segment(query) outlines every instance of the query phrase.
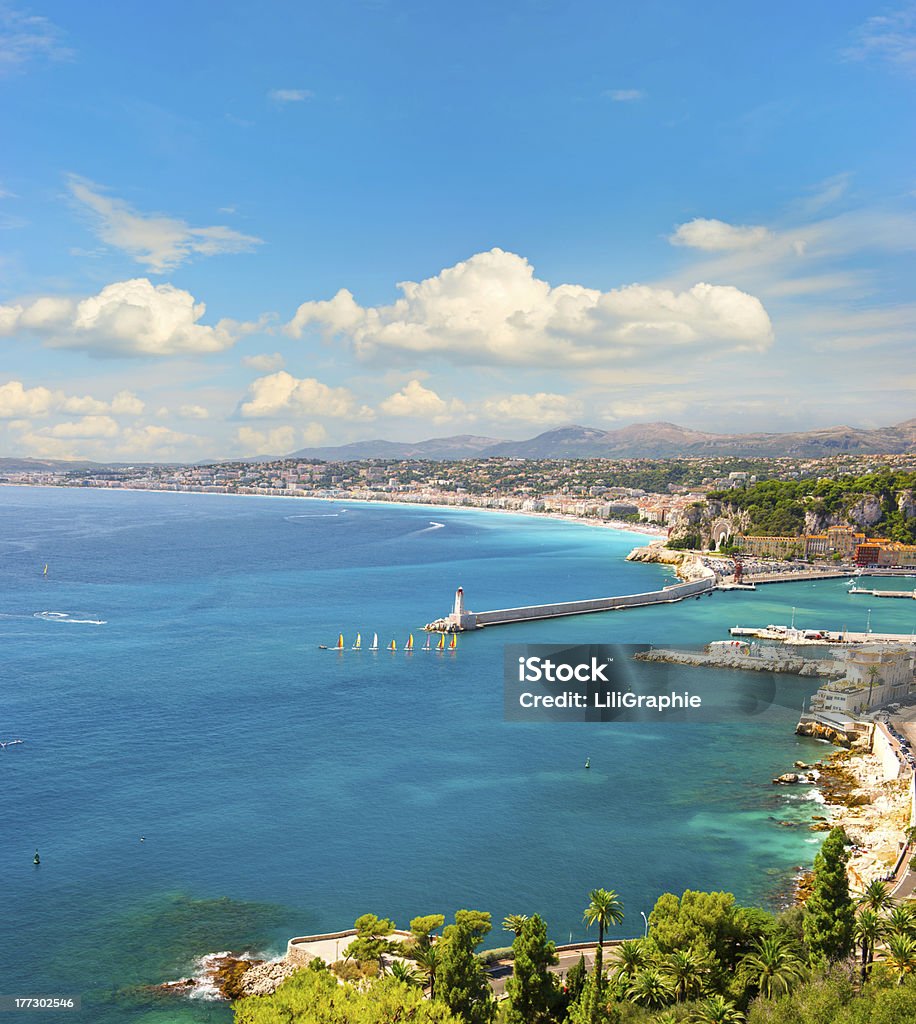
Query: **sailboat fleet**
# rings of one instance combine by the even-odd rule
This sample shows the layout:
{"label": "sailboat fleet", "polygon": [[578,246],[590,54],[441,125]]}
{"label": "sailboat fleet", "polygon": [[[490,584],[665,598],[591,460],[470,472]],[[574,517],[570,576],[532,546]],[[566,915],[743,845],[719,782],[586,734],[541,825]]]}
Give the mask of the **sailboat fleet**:
{"label": "sailboat fleet", "polygon": [[[453,651],[457,649],[457,634],[452,633],[447,643],[446,633],[441,633],[435,646],[432,645],[432,634],[427,635],[425,643],[422,647],[415,648],[414,635],[410,633],[402,649],[406,653],[411,653],[415,650],[430,651],[442,651],[447,649]],[[344,634],[340,633],[335,644],[331,645],[319,645],[319,649],[342,651],[346,649]],[[363,650],[361,633],[357,633],[356,638],[350,649],[356,651]],[[378,651],[380,647],[377,633],[373,633],[372,643],[366,649],[373,651]],[[392,638],[385,648],[394,654],[398,651],[397,639]]]}

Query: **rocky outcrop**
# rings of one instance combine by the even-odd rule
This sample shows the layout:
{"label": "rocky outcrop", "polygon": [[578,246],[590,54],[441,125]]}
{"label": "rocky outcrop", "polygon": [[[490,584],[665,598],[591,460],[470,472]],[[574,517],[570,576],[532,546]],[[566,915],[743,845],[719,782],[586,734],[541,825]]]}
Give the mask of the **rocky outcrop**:
{"label": "rocky outcrop", "polygon": [[916,516],[916,495],[912,489],[908,489],[902,491],[897,494],[897,508],[903,514],[906,519]]}
{"label": "rocky outcrop", "polygon": [[654,543],[647,546],[634,548],[627,556],[628,561],[664,564],[675,566],[678,577],[686,581],[691,581],[700,579],[710,576],[711,572],[699,556],[690,552],[671,550],[665,547],[663,543]]}
{"label": "rocky outcrop", "polygon": [[848,509],[847,517],[850,522],[863,528],[869,528],[880,522],[882,515],[881,499],[877,496],[872,494],[865,494]]}
{"label": "rocky outcrop", "polygon": [[239,982],[239,996],[267,995],[273,993],[280,984],[302,967],[281,957],[279,960],[264,962],[250,966],[243,974]]}

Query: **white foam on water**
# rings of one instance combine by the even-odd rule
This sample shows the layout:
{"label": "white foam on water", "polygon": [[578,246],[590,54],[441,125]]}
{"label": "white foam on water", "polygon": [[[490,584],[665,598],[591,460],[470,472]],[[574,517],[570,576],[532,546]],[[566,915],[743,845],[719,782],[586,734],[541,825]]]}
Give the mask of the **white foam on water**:
{"label": "white foam on water", "polygon": [[826,800],[820,790],[816,789],[810,789],[805,795],[803,799],[821,804],[826,804]]}
{"label": "white foam on water", "polygon": [[341,514],[337,512],[333,513],[299,514],[284,516],[285,521],[290,521],[302,519],[321,518],[332,518],[337,517]]}
{"label": "white foam on water", "polygon": [[72,624],[78,624],[101,625],[107,624],[107,620],[73,617],[70,613],[57,611],[44,611],[33,613],[33,617],[41,619],[44,621]]}

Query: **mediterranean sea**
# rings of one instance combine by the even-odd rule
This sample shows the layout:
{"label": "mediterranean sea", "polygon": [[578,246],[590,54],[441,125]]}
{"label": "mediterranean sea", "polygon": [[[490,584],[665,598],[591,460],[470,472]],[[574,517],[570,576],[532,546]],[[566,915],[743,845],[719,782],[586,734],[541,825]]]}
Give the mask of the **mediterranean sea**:
{"label": "mediterranean sea", "polygon": [[[776,907],[799,867],[811,865],[819,837],[806,828],[815,804],[769,779],[828,748],[793,735],[798,709],[813,683],[798,679],[792,703],[731,726],[503,722],[502,646],[507,643],[701,643],[727,636],[727,626],[788,622],[794,606],[797,626],[864,629],[869,607],[873,631],[916,629],[916,604],[850,596],[842,580],[778,585],[649,608],[495,628],[461,636],[455,652],[401,651],[409,633],[448,611],[458,584],[474,610],[649,590],[672,580],[666,568],[623,561],[643,536],[538,518],[464,510],[197,494],[0,487],[0,741],[24,740],[0,750],[1,995],[81,996],[83,1009],[43,1020],[164,1023],[230,1020],[226,1004],[161,996],[145,987],[194,973],[196,958],[221,949],[280,954],[289,936],[346,928],[364,911],[392,917],[402,926],[414,915],[478,907],[494,914],[490,946],[509,943],[498,924],[507,913],[541,913],[557,942],[586,937],[581,913],[591,888],[614,888],[624,901],[627,919],[612,935],[636,935],[659,893],[689,888],[731,890],[742,900]],[[343,633],[348,649],[360,632],[364,650],[319,650]],[[374,632],[398,652],[365,650]],[[740,686],[742,673],[719,671],[722,687]]]}

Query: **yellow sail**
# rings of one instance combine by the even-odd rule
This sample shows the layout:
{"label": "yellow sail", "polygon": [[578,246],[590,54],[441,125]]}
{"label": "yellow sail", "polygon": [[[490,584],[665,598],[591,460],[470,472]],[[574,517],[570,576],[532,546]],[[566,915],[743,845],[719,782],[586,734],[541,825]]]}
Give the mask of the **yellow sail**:
{"label": "yellow sail", "polygon": [[414,638],[413,634],[409,634],[409,637],[405,649],[412,652],[414,645]]}
{"label": "yellow sail", "polygon": [[358,651],[361,647],[361,634],[358,633],[354,645],[353,649]]}
{"label": "yellow sail", "polygon": [[457,645],[457,634],[452,634],[451,639],[449,645],[449,649],[452,650],[456,649]]}
{"label": "yellow sail", "polygon": [[43,575],[46,576],[48,575],[48,563],[44,564]]}
{"label": "yellow sail", "polygon": [[436,648],[438,650],[443,650],[445,646],[445,634],[441,634]]}
{"label": "yellow sail", "polygon": [[397,647],[396,646],[396,640],[392,639],[389,646],[389,650],[392,651],[396,651]]}
{"label": "yellow sail", "polygon": [[344,647],[344,638],[342,632],[339,636],[337,644],[336,649],[342,650]]}

